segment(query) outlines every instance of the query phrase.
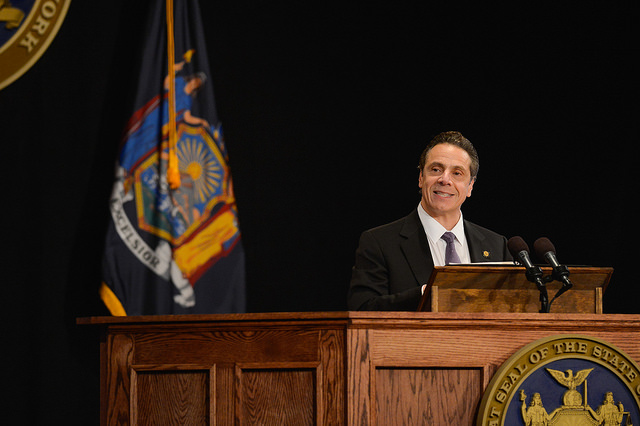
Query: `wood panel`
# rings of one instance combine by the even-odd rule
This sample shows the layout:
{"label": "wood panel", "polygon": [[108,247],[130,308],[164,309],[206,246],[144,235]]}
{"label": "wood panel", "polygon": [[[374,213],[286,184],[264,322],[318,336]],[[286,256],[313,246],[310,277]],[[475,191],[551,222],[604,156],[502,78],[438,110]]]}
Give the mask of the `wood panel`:
{"label": "wood panel", "polygon": [[273,324],[269,321],[250,322],[242,321],[224,325],[204,321],[171,321],[177,317],[149,322],[148,316],[125,324],[115,320],[105,330],[105,340],[101,346],[103,370],[101,424],[265,424],[344,424],[345,408],[345,331],[343,327],[326,326],[326,321],[310,324],[293,320]]}
{"label": "wood panel", "polygon": [[260,329],[237,331],[217,331],[195,330],[188,333],[181,331],[144,331],[135,335],[135,362],[139,364],[177,363],[215,363],[227,361],[231,353],[235,362],[277,361],[284,362],[317,361],[319,348],[319,330],[304,330],[286,327],[279,329]]}
{"label": "wood panel", "polygon": [[348,335],[347,354],[347,407],[360,407],[356,410],[351,409],[347,411],[347,423],[350,425],[367,425],[372,424],[371,396],[373,391],[371,387],[372,380],[370,375],[372,371],[369,349],[369,330],[365,329],[354,329]]}
{"label": "wood panel", "polygon": [[102,379],[101,388],[101,392],[106,398],[101,398],[102,402],[106,404],[101,411],[102,424],[130,424],[130,400],[131,396],[130,391],[131,390],[129,368],[132,364],[133,352],[133,341],[129,335],[122,334],[108,336],[106,343],[107,349],[102,351],[103,356],[108,357],[108,360],[102,363],[105,372],[101,374]]}
{"label": "wood panel", "polygon": [[262,424],[285,425],[302,425],[323,424],[322,419],[318,418],[318,399],[319,393],[317,387],[319,370],[317,365],[313,366],[305,364],[297,365],[288,364],[284,365],[237,365],[237,411],[236,416],[237,424],[248,425]]}
{"label": "wood panel", "polygon": [[[367,331],[358,333],[358,341],[353,344],[353,348],[364,347],[368,349],[355,354],[363,371],[365,364],[370,366],[369,381],[373,383],[374,391],[385,390],[385,395],[393,374],[413,374],[426,380],[419,385],[428,389],[431,377],[422,374],[418,375],[419,367],[428,368],[455,375],[464,370],[478,371],[477,383],[483,383],[475,393],[467,381],[450,377],[445,386],[458,389],[453,392],[440,391],[431,395],[429,399],[412,399],[413,388],[404,389],[403,401],[414,401],[412,414],[430,417],[434,424],[474,425],[475,412],[460,404],[459,393],[478,402],[492,375],[511,355],[524,346],[534,341],[551,335],[566,334],[587,334],[604,340],[623,349],[633,359],[640,359],[640,341],[637,337],[640,327],[639,316],[563,314],[480,314],[458,313],[454,314],[432,314],[428,316],[414,316],[412,320],[401,315],[388,316],[384,322],[379,318],[360,318],[353,321],[351,325]],[[371,391],[369,404],[355,405],[349,413],[351,419],[371,419],[371,424],[384,424],[393,417],[392,405]],[[408,413],[398,422],[410,424]],[[358,382],[358,378],[348,371],[350,379]],[[375,382],[380,378],[388,381],[381,385]],[[442,419],[436,421],[434,415],[437,410]]]}
{"label": "wood panel", "polygon": [[320,364],[319,379],[319,396],[318,419],[322,421],[319,424],[339,425],[344,423],[344,418],[346,410],[346,400],[345,396],[346,390],[346,368],[344,355],[346,350],[345,339],[345,330],[340,330],[330,329],[321,331],[319,342],[319,360]]}
{"label": "wood panel", "polygon": [[132,374],[132,424],[151,425],[169,424],[192,425],[204,425],[212,423],[211,400],[210,389],[215,376],[208,370],[196,370],[138,369],[134,368]]}
{"label": "wood panel", "polygon": [[[447,312],[493,312],[533,313],[541,311],[540,293],[534,284],[526,279],[523,267],[515,266],[441,266],[435,267],[424,296],[419,306],[418,311]],[[574,267],[569,269],[573,286],[550,305],[551,312],[560,313],[602,313],[602,297],[613,272],[612,268]],[[546,284],[549,300],[551,302],[562,285],[557,281],[552,281]],[[545,267],[540,269],[546,277],[551,275],[551,268]]]}
{"label": "wood panel", "polygon": [[235,411],[235,394],[236,390],[235,383],[236,373],[234,364],[228,362],[224,363],[216,364],[215,397],[214,402],[215,406],[212,410],[212,415],[215,420],[212,424],[227,425],[231,425],[235,423],[236,414]]}
{"label": "wood panel", "polygon": [[426,368],[398,368],[380,367],[375,369],[375,392],[376,414],[375,424],[382,425],[396,424],[399,419],[403,419],[402,423],[409,424],[435,425],[442,424],[460,424],[461,420],[474,418],[477,405],[480,401],[483,388],[482,369]]}

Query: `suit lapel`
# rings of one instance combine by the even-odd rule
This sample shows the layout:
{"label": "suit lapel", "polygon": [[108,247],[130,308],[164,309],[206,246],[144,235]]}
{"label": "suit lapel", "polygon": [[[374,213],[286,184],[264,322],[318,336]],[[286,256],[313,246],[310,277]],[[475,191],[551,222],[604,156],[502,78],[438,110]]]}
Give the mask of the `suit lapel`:
{"label": "suit lapel", "polygon": [[492,253],[489,247],[486,246],[485,237],[473,224],[465,220],[465,233],[469,249],[471,262],[484,262],[492,260]]}
{"label": "suit lapel", "polygon": [[426,236],[418,215],[417,211],[415,211],[405,218],[405,222],[399,234],[406,239],[401,244],[401,248],[416,280],[421,284],[427,283],[434,267]]}
{"label": "suit lapel", "polygon": [[[403,253],[414,276],[418,282],[423,284],[428,282],[434,267],[433,261],[425,233],[419,218],[417,211],[414,210],[411,214],[406,217],[404,223],[400,232],[400,236],[404,238],[400,245]],[[465,220],[465,233],[468,243],[471,262],[482,262],[498,260],[502,260],[501,257],[497,259],[491,249],[487,244],[486,236],[472,223]]]}

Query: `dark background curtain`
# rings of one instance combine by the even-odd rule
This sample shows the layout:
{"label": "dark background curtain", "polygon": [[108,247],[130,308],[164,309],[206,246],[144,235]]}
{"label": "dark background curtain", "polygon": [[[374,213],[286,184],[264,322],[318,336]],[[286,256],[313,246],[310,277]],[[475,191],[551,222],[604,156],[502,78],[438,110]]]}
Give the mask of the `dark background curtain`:
{"label": "dark background curtain", "polygon": [[[522,235],[530,244],[541,235],[552,239],[563,264],[615,267],[613,279],[605,294],[606,313],[639,313],[635,267],[638,149],[638,15],[631,2],[540,2],[502,7],[483,5],[414,6],[415,2],[221,2],[201,2],[218,111],[225,131],[247,258],[247,295],[249,312],[346,310],[345,296],[358,237],[363,230],[400,218],[418,206],[417,158],[430,137],[444,130],[459,130],[477,146],[482,167],[472,196],[463,207],[465,218],[506,235]],[[106,314],[97,294],[115,156],[133,89],[145,1],[100,3],[74,0],[59,34],[42,58],[22,77],[0,92],[0,123],[2,128],[5,250],[4,330],[9,412],[25,424],[44,424],[55,420],[71,424],[98,423],[98,337],[93,329],[75,326],[75,317]]]}

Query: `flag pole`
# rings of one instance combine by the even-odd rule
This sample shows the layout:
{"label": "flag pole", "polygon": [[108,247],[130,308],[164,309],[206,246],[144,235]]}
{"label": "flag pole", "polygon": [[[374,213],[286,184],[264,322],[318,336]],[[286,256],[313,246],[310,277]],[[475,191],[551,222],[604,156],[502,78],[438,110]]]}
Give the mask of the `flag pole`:
{"label": "flag pole", "polygon": [[168,97],[169,114],[168,121],[168,135],[169,153],[167,173],[167,179],[170,187],[173,189],[180,187],[180,176],[176,151],[177,140],[176,129],[176,120],[175,101],[176,97],[175,88],[175,57],[174,34],[173,0],[166,0],[167,38],[168,62],[168,74],[169,78]]}

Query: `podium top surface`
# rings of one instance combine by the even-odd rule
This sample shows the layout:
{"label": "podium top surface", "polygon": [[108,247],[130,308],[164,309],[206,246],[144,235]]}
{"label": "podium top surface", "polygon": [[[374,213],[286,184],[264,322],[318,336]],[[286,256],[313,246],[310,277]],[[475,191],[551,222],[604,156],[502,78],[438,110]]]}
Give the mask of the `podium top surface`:
{"label": "podium top surface", "polygon": [[150,326],[167,326],[171,325],[201,327],[255,327],[256,325],[268,327],[285,325],[297,327],[324,327],[353,328],[368,327],[383,328],[442,327],[449,328],[466,327],[471,323],[482,323],[489,327],[536,327],[551,323],[560,323],[572,326],[597,323],[604,328],[632,326],[636,327],[640,326],[640,314],[579,314],[557,313],[479,313],[457,312],[390,312],[331,311],[327,312],[281,312],[259,313],[179,315],[117,316],[84,317],[76,319],[77,325],[90,325],[106,327],[133,326],[145,327]]}
{"label": "podium top surface", "polygon": [[[439,266],[434,267],[428,286],[435,285],[442,287],[477,289],[529,289],[535,285],[528,281],[525,275],[525,268],[521,266],[485,266],[475,264],[471,265]],[[590,290],[601,287],[604,293],[613,273],[613,267],[568,267],[574,290]],[[540,267],[545,276],[551,275],[553,269],[549,267]],[[552,281],[547,284],[550,288],[562,286],[558,281]]]}

